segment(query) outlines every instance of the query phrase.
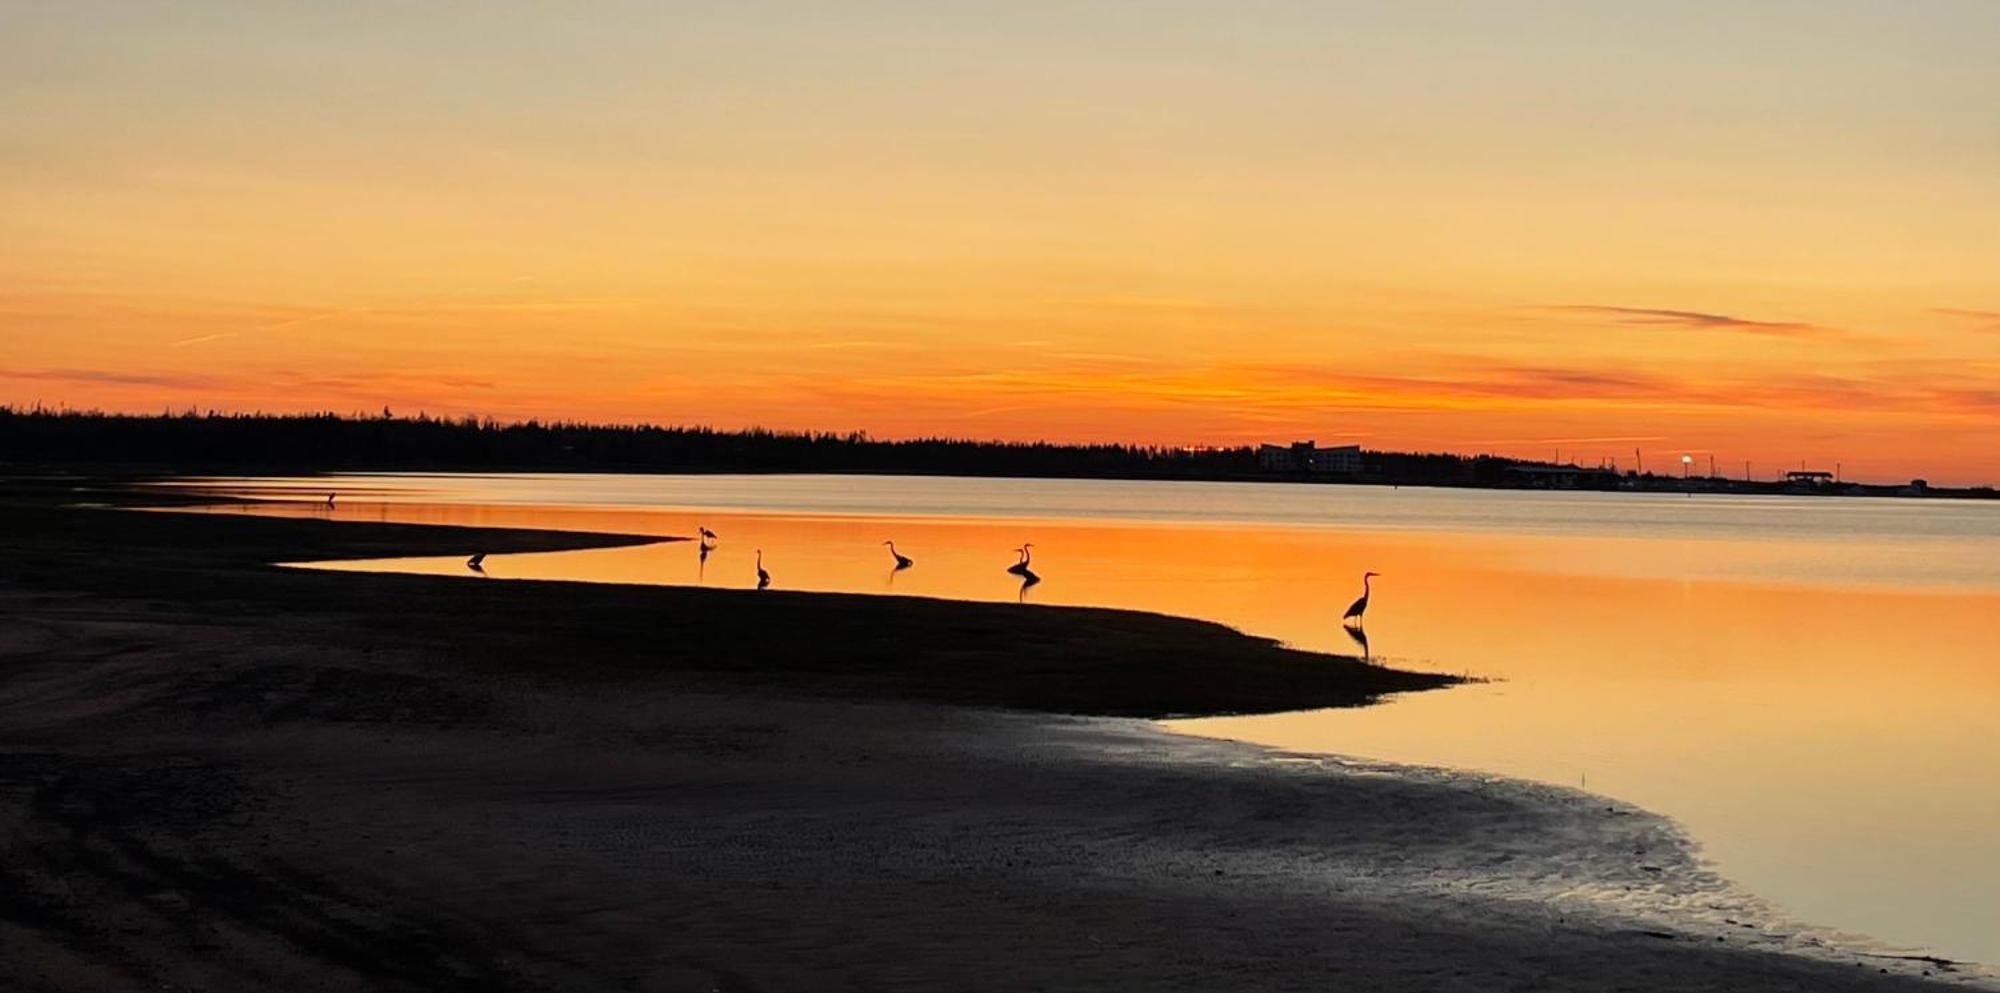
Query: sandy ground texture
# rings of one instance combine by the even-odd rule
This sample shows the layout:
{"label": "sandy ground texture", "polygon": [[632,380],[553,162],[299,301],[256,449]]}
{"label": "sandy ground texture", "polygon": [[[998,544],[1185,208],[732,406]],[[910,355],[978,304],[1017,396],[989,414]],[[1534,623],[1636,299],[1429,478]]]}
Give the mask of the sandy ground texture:
{"label": "sandy ground texture", "polygon": [[[1169,735],[1138,718],[1084,715],[1178,711],[1206,663],[1210,681],[1314,662],[1251,639],[1137,614],[884,602],[878,623],[966,626],[988,640],[981,651],[921,660],[966,671],[925,674],[858,661],[837,637],[783,649],[744,626],[798,630],[822,608],[813,597],[448,581],[364,576],[291,576],[251,568],[214,549],[325,542],[285,521],[226,542],[230,519],[207,519],[192,532],[117,515],[8,507],[0,540],[0,988],[35,990],[1101,990],[1918,990],[1978,984],[1970,971],[1934,961],[1859,956],[1772,917],[1704,871],[1683,838],[1659,818],[1579,792],[1423,770],[1347,764]],[[446,541],[550,548],[569,537],[355,528],[353,554]],[[999,682],[1045,677],[1080,701],[1068,714],[1045,689],[993,707],[984,667],[1038,651],[1047,657]],[[1188,670],[1122,705],[1106,702],[1131,651]],[[730,648],[705,626],[742,634],[748,658],[711,659]],[[1396,676],[1355,671],[1361,694]],[[1191,642],[1207,663],[1179,659],[1167,646]],[[1303,685],[1329,697],[1337,680],[1323,674]]]}

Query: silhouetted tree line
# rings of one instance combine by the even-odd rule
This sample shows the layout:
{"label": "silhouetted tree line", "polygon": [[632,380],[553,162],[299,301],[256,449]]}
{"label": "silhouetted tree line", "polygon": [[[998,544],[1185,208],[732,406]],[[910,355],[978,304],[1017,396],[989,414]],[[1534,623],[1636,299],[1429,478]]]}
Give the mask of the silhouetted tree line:
{"label": "silhouetted tree line", "polygon": [[1517,460],[1485,455],[1467,457],[1448,454],[1363,451],[1362,457],[1365,476],[1406,485],[1477,486],[1500,486],[1507,483],[1506,467],[1522,464]]}
{"label": "silhouetted tree line", "polygon": [[[516,470],[520,471],[885,473],[1029,477],[1312,481],[1507,488],[1548,485],[1517,470],[1548,465],[1493,456],[1363,451],[1359,476],[1264,471],[1253,447],[1200,448],[995,442],[937,438],[879,441],[863,433],[793,432],[480,419],[394,416],[233,414],[210,411],[141,415],[0,406],[0,466],[172,472],[302,472],[340,470]],[[1591,471],[1567,483],[1566,488],[1786,492],[1783,482],[1744,482]],[[1992,487],[1910,489],[1850,483],[1823,489],[1828,494],[1995,497]]]}
{"label": "silhouetted tree line", "polygon": [[18,464],[86,464],[212,471],[457,469],[673,472],[746,472],[903,473],[1131,478],[1216,478],[1256,473],[1255,451],[1249,448],[1191,449],[1143,446],[988,442],[934,438],[881,442],[861,433],[817,433],[621,425],[429,417],[199,413],[133,415],[0,407],[0,460]]}

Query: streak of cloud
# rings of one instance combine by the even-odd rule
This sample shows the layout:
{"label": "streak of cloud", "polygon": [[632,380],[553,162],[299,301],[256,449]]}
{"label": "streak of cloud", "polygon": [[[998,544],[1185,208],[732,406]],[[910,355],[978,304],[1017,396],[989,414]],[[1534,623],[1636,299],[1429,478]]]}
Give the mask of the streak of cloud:
{"label": "streak of cloud", "polygon": [[1489,439],[1478,443],[1489,445],[1545,444],[1625,444],[1658,442],[1669,440],[1667,435],[1628,435],[1624,436],[1565,437]]}
{"label": "streak of cloud", "polygon": [[1965,319],[1977,323],[1976,329],[1983,332],[2000,333],[2000,312],[1960,308],[1935,308],[1933,312],[1941,315]]}
{"label": "streak of cloud", "polygon": [[1569,304],[1547,306],[1540,309],[1606,318],[1623,325],[1645,327],[1674,327],[1704,330],[1732,331],[1753,334],[1788,337],[1820,337],[1840,334],[1839,330],[1806,323],[1757,320],[1726,314],[1673,309]]}
{"label": "streak of cloud", "polygon": [[217,386],[219,381],[209,377],[165,374],[130,373],[108,370],[65,368],[0,370],[0,378],[35,381],[78,383],[121,386],[141,386],[177,389],[209,389]]}

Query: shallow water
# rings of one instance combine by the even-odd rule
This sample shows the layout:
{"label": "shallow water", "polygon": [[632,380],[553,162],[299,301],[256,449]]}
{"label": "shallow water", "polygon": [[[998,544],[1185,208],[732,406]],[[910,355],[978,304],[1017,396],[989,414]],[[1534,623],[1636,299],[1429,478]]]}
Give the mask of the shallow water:
{"label": "shallow water", "polygon": [[[398,476],[202,481],[222,491],[299,499],[257,511],[352,519],[529,526],[690,536],[703,523],[722,537],[704,563],[693,544],[489,557],[485,575],[749,587],[759,548],[778,588],[1129,607],[1212,619],[1307,648],[1361,654],[1392,665],[1490,676],[1495,682],[1407,696],[1367,709],[1169,722],[1180,731],[1400,762],[1460,767],[1590,788],[1678,818],[1726,874],[1802,919],[1957,958],[2000,963],[2000,627],[2000,505],[1941,501],[1538,493],[1244,484],[798,476]],[[1338,624],[1364,570],[1379,570],[1363,647]],[[336,568],[429,572],[477,579],[460,557],[337,564]],[[1003,569],[1029,540],[1041,583],[1027,590]],[[894,572],[885,538],[917,563]],[[331,512],[320,503],[330,488],[342,495]]]}

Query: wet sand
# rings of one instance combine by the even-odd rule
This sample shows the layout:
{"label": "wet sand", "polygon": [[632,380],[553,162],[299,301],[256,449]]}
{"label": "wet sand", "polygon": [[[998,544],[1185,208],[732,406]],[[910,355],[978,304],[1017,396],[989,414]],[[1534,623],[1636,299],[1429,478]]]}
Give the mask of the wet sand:
{"label": "wet sand", "polygon": [[1660,818],[1580,792],[1424,770],[1347,764],[1165,734],[1142,717],[1348,704],[1441,681],[1283,649],[1214,625],[1133,613],[855,597],[321,574],[265,567],[270,560],[542,549],[640,539],[56,509],[47,493],[15,491],[0,513],[0,987],[28,989],[933,989],[1890,990],[1969,982],[1968,972],[1933,962],[1859,956],[1777,919],[1702,869],[1685,839]]}

